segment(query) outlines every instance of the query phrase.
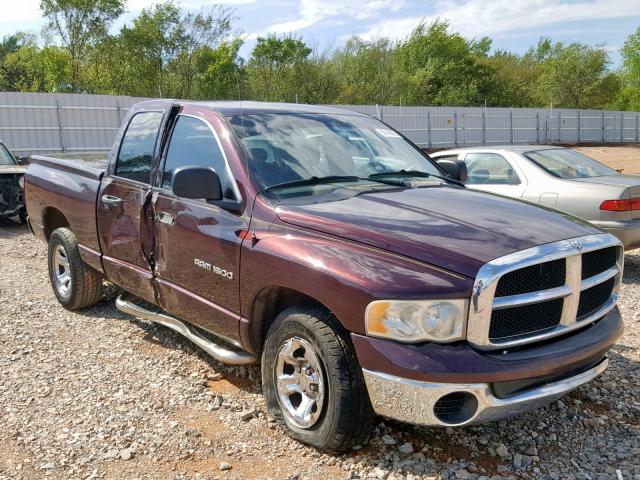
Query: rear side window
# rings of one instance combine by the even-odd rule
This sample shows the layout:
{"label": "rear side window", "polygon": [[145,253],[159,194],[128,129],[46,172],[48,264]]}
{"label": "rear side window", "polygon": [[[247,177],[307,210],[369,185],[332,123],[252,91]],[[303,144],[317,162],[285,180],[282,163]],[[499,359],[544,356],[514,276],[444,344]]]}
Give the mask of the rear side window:
{"label": "rear side window", "polygon": [[172,134],[165,161],[162,180],[162,187],[170,190],[173,174],[176,168],[184,166],[213,167],[220,179],[225,199],[235,199],[231,180],[227,171],[225,158],[211,129],[205,122],[197,118],[182,115],[178,118]]}
{"label": "rear side window", "polygon": [[120,177],[126,178],[144,183],[149,184],[153,158],[157,136],[162,122],[163,112],[142,112],[133,116],[130,122],[121,144],[116,163],[116,169],[115,174]]}
{"label": "rear side window", "polygon": [[520,184],[520,180],[507,160],[501,155],[494,153],[469,153],[464,160],[467,165],[468,177],[465,183],[469,185],[516,185]]}

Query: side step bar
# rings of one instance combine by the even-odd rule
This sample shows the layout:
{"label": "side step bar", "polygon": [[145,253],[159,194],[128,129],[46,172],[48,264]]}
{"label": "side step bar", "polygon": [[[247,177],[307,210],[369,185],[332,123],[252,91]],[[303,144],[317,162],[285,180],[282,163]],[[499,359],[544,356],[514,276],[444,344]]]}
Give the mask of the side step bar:
{"label": "side step bar", "polygon": [[247,352],[229,349],[221,346],[204,337],[191,328],[186,324],[179,320],[163,313],[153,312],[138,305],[129,300],[124,295],[119,295],[116,301],[116,308],[123,312],[148,321],[164,326],[173,330],[184,336],[217,360],[226,364],[241,365],[256,363],[256,357]]}

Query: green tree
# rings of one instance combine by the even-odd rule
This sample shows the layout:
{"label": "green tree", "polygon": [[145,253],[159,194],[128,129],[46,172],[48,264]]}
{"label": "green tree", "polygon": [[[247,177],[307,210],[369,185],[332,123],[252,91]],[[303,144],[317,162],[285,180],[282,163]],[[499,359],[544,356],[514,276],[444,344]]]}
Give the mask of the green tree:
{"label": "green tree", "polygon": [[82,59],[88,46],[106,34],[111,23],[124,12],[124,0],[40,0],[40,8],[47,19],[49,28],[60,37],[63,45],[68,51],[71,61],[71,72],[70,87],[72,91],[77,91]]}
{"label": "green tree", "polygon": [[41,92],[57,92],[67,90],[69,85],[70,71],[70,58],[66,49],[56,46],[48,46],[41,48],[36,44],[35,39],[25,36],[21,45],[3,57],[1,67],[2,89],[10,91]]}
{"label": "green tree", "polygon": [[130,72],[134,61],[125,46],[121,35],[105,35],[99,42],[89,48],[85,57],[83,72],[83,83],[87,92],[94,93],[116,95],[127,95],[132,94],[133,90],[131,86],[133,80]]}
{"label": "green tree", "polygon": [[534,93],[536,82],[541,73],[540,63],[506,51],[498,51],[489,57],[478,60],[488,66],[490,74],[489,85],[484,98],[488,106],[501,107],[537,107],[537,99]]}
{"label": "green tree", "polygon": [[[208,51],[218,49],[229,36],[233,19],[232,13],[227,9],[217,6],[206,12],[182,14],[180,20],[182,31],[178,43],[178,52],[171,65],[178,77],[176,96],[189,99],[193,96],[196,79],[201,76],[207,67],[202,60],[202,56]],[[233,48],[237,45],[235,55],[237,59],[237,51],[242,43],[233,43],[227,46],[226,53],[233,54]],[[224,60],[223,58],[213,58],[212,60]],[[219,53],[224,54],[224,49]]]}
{"label": "green tree", "polygon": [[303,73],[307,67],[312,50],[300,39],[291,36],[281,37],[270,35],[266,37],[259,37],[247,65],[247,79],[250,93],[255,100],[279,101],[306,101],[298,97],[301,85],[305,80]]}
{"label": "green tree", "polygon": [[628,37],[620,51],[622,59],[621,79],[622,87],[616,102],[617,107],[623,109],[636,111],[640,110],[640,28],[638,28],[635,33]]}
{"label": "green tree", "polygon": [[610,62],[606,49],[599,47],[591,47],[577,43],[566,45],[559,43],[552,45],[548,39],[544,39],[539,42],[537,49],[529,52],[526,57],[537,59],[541,64],[541,73],[536,83],[535,92],[538,104],[545,106],[552,104],[559,107],[570,108],[608,108],[619,91],[619,80],[616,74],[609,71],[608,66]]}
{"label": "green tree", "polygon": [[332,62],[338,84],[337,102],[347,104],[389,104],[395,100],[402,101],[402,92],[398,91],[397,84],[398,80],[394,66],[394,46],[389,39],[384,39],[368,42],[354,36],[346,42],[345,46],[333,55]]}
{"label": "green tree", "polygon": [[120,35],[120,48],[125,52],[127,67],[124,73],[128,87],[134,95],[187,98],[193,98],[198,95],[199,83],[209,68],[208,61],[227,61],[223,55],[233,53],[235,61],[240,44],[233,40],[231,30],[234,17],[229,10],[219,7],[215,7],[206,12],[194,13],[186,13],[171,0],[144,10],[134,20],[132,26],[124,26]]}
{"label": "green tree", "polygon": [[200,72],[196,79],[196,87],[195,94],[196,98],[217,99],[240,99],[245,89],[245,74],[238,53],[242,43],[242,39],[235,39],[229,42],[224,42],[216,48],[204,47],[197,52],[196,59],[197,71]]}
{"label": "green tree", "polygon": [[456,33],[449,32],[449,23],[445,21],[436,21],[428,25],[420,24],[407,39],[400,42],[395,51],[397,68],[401,77],[399,88],[403,91],[403,103],[415,105],[477,105],[486,98],[490,80],[491,71],[479,58],[485,56],[490,47],[490,39],[484,38],[478,42],[470,41]]}
{"label": "green tree", "polygon": [[181,23],[181,11],[172,1],[162,4],[157,4],[148,9],[143,9],[139,16],[134,19],[132,27],[124,26],[121,32],[123,46],[129,64],[128,79],[127,83],[132,95],[145,96],[168,96],[172,90],[171,79],[168,70],[169,63],[177,54],[183,41],[184,33]]}
{"label": "green tree", "polygon": [[20,46],[25,35],[18,33],[10,35],[2,37],[4,38],[0,42],[0,62],[10,53],[14,53]]}

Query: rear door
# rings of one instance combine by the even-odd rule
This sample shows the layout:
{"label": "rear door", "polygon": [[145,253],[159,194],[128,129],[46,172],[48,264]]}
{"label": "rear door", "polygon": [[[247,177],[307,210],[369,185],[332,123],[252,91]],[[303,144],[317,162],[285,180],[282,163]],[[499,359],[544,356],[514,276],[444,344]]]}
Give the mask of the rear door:
{"label": "rear door", "polygon": [[525,181],[523,175],[517,171],[508,159],[501,154],[488,152],[479,152],[475,153],[468,153],[464,159],[467,166],[468,177],[465,185],[470,188],[495,193],[506,196],[515,197],[522,197],[526,187]]}
{"label": "rear door", "polygon": [[149,253],[142,247],[151,242],[151,225],[147,210],[151,196],[151,174],[156,156],[159,133],[163,123],[164,111],[141,111],[132,116],[120,144],[120,148],[110,163],[109,172],[102,181],[97,203],[97,215],[104,270],[113,283],[148,301],[154,301],[153,276]]}
{"label": "rear door", "polygon": [[[209,119],[180,113],[176,119],[162,164],[157,192],[154,196],[155,232],[155,265],[156,285],[159,303],[162,308],[178,317],[234,342],[239,339],[239,281],[240,249],[245,232],[249,227],[249,217],[239,213],[240,194],[216,132]],[[173,171],[181,166],[200,166],[213,167],[220,177],[224,195],[224,201],[214,202],[180,198],[173,194],[171,183]]]}

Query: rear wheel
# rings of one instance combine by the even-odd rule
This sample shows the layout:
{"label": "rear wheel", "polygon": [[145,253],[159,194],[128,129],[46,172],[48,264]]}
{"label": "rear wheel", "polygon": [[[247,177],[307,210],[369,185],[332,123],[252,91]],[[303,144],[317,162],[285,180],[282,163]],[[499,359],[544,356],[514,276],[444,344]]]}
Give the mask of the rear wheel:
{"label": "rear wheel", "polygon": [[332,315],[320,309],[312,307],[294,307],[283,311],[269,328],[262,357],[262,378],[265,397],[269,412],[284,429],[295,439],[332,453],[342,452],[357,444],[366,443],[373,424],[373,414],[360,368],[348,336]]}
{"label": "rear wheel", "polygon": [[63,307],[70,310],[75,310],[92,306],[100,300],[102,292],[102,277],[82,261],[74,234],[69,229],[59,228],[52,233],[49,241],[48,258],[50,280],[56,297]]}

